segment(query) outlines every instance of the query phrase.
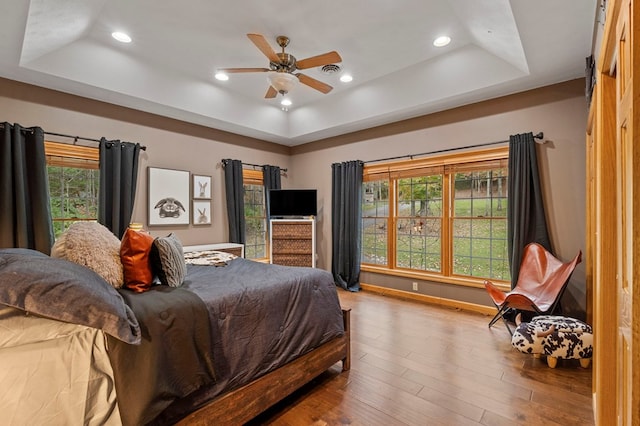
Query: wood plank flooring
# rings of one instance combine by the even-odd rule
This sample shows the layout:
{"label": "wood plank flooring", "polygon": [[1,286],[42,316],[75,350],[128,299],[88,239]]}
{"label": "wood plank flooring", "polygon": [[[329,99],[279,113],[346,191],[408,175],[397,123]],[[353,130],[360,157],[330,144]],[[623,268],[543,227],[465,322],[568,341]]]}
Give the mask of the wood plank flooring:
{"label": "wood plank flooring", "polygon": [[354,293],[338,290],[342,306],[351,308],[352,346],[351,371],[342,373],[339,363],[276,406],[253,420],[250,425],[364,425],[368,426],[385,425],[593,425],[591,386],[591,367],[583,370],[575,360],[559,360],[556,369],[550,369],[544,360],[520,353],[511,347],[509,334],[501,322],[491,329],[487,327],[490,318],[485,315],[364,292]]}

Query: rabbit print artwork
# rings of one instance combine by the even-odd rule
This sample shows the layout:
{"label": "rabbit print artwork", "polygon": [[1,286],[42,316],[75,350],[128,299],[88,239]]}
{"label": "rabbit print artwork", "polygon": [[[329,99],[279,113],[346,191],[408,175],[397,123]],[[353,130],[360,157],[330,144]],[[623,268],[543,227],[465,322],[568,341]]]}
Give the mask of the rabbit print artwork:
{"label": "rabbit print artwork", "polygon": [[207,214],[207,209],[206,207],[201,209],[199,207],[197,210],[199,214],[198,219],[198,223],[203,224],[209,223],[209,220]]}
{"label": "rabbit print artwork", "polygon": [[180,217],[181,209],[184,213],[185,209],[182,203],[176,199],[172,197],[164,198],[157,202],[154,208],[159,209],[159,215],[161,219],[166,217],[173,218]]}
{"label": "rabbit print artwork", "polygon": [[199,186],[199,197],[201,198],[205,198],[206,196],[206,189],[208,185],[208,182],[206,181],[200,181],[198,182]]}
{"label": "rabbit print artwork", "polygon": [[207,225],[211,224],[212,216],[212,207],[210,201],[202,201],[194,200],[193,205],[192,223],[195,225]]}

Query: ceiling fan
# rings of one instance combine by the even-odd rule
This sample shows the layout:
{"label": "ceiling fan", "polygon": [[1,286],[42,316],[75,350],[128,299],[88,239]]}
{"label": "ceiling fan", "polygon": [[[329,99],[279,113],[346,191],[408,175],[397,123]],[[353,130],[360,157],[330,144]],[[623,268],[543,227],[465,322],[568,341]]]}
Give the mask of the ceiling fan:
{"label": "ceiling fan", "polygon": [[278,93],[284,95],[296,85],[297,81],[325,94],[330,92],[334,87],[301,73],[295,71],[341,62],[342,60],[339,54],[334,51],[300,60],[298,60],[292,55],[285,52],[285,48],[289,43],[289,38],[285,36],[278,36],[275,41],[282,49],[282,53],[276,53],[271,47],[263,35],[257,34],[247,34],[248,37],[269,60],[269,68],[223,68],[218,70],[222,72],[231,73],[268,72],[268,78],[270,85],[265,95],[265,98],[272,98],[276,97]]}

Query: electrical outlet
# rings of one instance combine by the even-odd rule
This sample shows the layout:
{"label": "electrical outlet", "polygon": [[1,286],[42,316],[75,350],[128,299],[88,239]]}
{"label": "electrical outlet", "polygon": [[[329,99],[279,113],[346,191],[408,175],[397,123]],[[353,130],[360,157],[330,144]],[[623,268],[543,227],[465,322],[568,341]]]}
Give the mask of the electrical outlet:
{"label": "electrical outlet", "polygon": [[418,284],[417,282],[413,282],[412,285],[413,292],[414,291],[418,291]]}

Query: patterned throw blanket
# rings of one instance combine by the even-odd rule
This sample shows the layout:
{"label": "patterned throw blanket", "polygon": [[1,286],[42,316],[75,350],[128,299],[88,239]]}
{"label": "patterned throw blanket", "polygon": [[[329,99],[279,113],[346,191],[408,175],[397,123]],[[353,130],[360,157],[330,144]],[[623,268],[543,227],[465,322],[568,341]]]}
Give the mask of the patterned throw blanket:
{"label": "patterned throw blanket", "polygon": [[230,261],[238,257],[230,253],[212,250],[207,250],[203,251],[196,251],[184,253],[185,260],[186,264],[199,265],[206,265],[219,267],[227,265],[229,261]]}

